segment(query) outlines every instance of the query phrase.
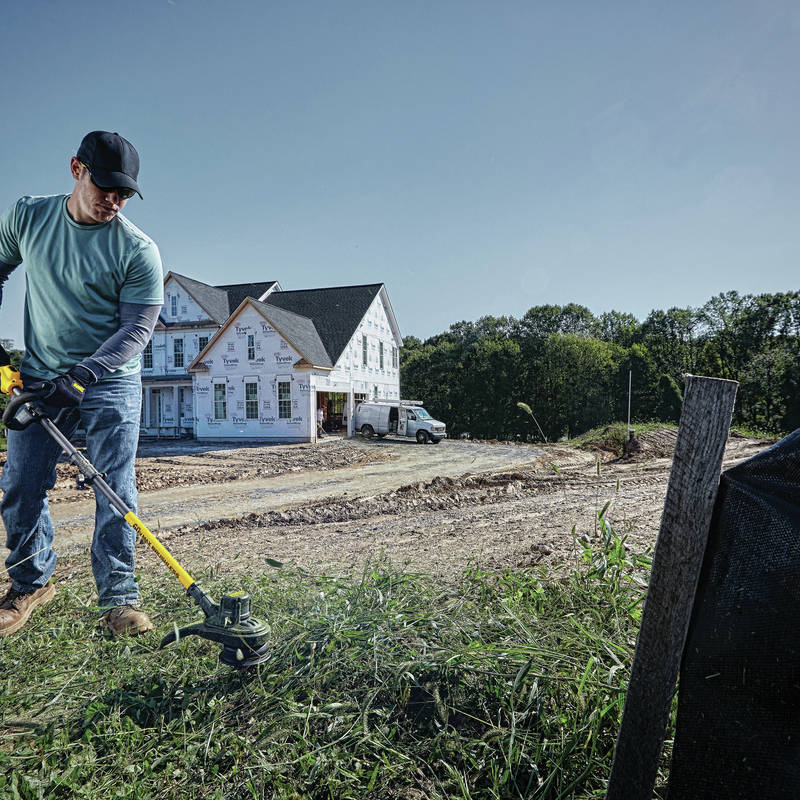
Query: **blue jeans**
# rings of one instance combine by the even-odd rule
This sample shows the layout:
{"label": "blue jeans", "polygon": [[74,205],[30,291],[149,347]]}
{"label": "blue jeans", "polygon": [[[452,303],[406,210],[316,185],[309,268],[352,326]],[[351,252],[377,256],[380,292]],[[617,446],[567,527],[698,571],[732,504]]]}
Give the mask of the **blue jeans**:
{"label": "blue jeans", "polygon": [[[4,493],[0,506],[10,552],[6,565],[15,591],[32,592],[44,586],[53,574],[57,557],[52,548],[54,532],[46,493],[55,485],[57,461],[61,451],[59,447],[39,424],[33,424],[22,431],[7,430],[7,460],[0,477],[0,488]],[[74,432],[79,421],[86,432],[87,457],[99,471],[105,473],[110,486],[135,513],[138,496],[134,468],[138,439],[141,402],[141,383],[139,374],[100,382],[87,388],[79,409],[71,412],[59,426],[68,437]],[[134,575],[135,532],[127,523],[113,512],[107,500],[95,492],[97,502],[91,560],[101,610],[120,605],[135,604],[138,598],[138,588]],[[54,416],[58,410],[46,406],[47,412]]]}

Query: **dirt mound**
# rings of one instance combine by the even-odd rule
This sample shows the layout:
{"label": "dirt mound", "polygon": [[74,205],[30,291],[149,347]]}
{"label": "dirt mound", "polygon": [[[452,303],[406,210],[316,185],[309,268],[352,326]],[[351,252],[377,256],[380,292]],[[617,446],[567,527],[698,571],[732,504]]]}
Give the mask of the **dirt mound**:
{"label": "dirt mound", "polygon": [[641,459],[662,458],[671,458],[673,454],[677,437],[677,429],[663,428],[636,435],[627,449],[628,457]]}
{"label": "dirt mound", "polygon": [[215,530],[225,527],[239,529],[339,523],[390,515],[399,516],[422,511],[443,511],[449,509],[488,504],[529,493],[554,491],[572,483],[569,477],[555,473],[543,476],[533,469],[526,471],[475,474],[455,478],[443,476],[402,486],[394,491],[350,499],[328,500],[279,511],[252,513],[233,518],[224,518],[197,526],[180,528],[180,533]]}

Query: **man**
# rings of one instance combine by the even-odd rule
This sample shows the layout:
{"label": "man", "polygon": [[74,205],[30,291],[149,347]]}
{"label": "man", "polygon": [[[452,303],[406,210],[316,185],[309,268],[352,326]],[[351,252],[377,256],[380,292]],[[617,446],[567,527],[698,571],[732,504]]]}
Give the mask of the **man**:
{"label": "man", "polygon": [[323,437],[326,435],[323,428],[324,416],[324,412],[322,407],[318,407],[317,412],[317,433],[318,437]]}
{"label": "man", "polygon": [[[141,405],[140,354],[150,338],[163,302],[162,262],[156,244],[120,213],[130,197],[138,193],[139,156],[132,144],[117,133],[96,130],[86,135],[69,166],[74,185],[71,195],[20,198],[0,218],[0,303],[3,281],[23,261],[27,280],[24,319],[25,354],[20,369],[25,390],[41,392],[45,408],[51,416],[67,408],[60,427],[69,437],[79,425],[85,430],[88,457],[128,506],[135,510],[137,495],[134,470]],[[34,609],[53,598],[56,586],[49,582],[55,568],[54,533],[46,493],[54,486],[59,448],[39,424],[20,431],[7,431],[7,460],[0,479],[3,496],[0,507],[10,553],[5,565],[13,584],[0,603],[0,636],[13,633],[25,625]],[[153,628],[146,614],[137,608],[138,589],[134,574],[135,532],[98,496],[91,558],[103,627],[113,635],[142,633]]]}

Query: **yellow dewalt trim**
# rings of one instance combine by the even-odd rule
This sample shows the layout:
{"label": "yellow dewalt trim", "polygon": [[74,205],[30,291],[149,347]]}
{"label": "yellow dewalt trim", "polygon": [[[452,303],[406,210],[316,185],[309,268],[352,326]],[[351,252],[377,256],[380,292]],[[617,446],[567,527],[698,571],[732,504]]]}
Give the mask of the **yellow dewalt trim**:
{"label": "yellow dewalt trim", "polygon": [[166,565],[175,575],[184,587],[187,589],[196,582],[183,568],[161,543],[156,537],[132,511],[126,514],[124,518],[138,534],[142,536]]}
{"label": "yellow dewalt trim", "polygon": [[14,388],[22,389],[23,385],[20,374],[18,371],[9,365],[0,366],[0,392],[7,394],[11,394]]}

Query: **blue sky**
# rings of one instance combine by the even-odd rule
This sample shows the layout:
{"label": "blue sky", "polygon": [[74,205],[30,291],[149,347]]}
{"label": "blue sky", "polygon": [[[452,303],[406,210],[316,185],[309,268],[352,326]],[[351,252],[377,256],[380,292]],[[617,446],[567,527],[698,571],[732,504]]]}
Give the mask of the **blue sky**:
{"label": "blue sky", "polygon": [[[158,242],[166,268],[215,284],[278,279],[285,289],[385,282],[403,334],[425,337],[487,314],[520,316],[534,304],[579,302],[598,314],[615,308],[643,318],[654,308],[697,306],[721,291],[762,292],[797,290],[800,247],[800,103],[800,6],[792,2],[396,2],[272,2],[163,0],[117,3],[33,1],[5,6],[0,41],[7,75],[0,89],[0,206],[6,207],[22,194],[69,193],[68,159],[89,129],[115,129],[134,142],[141,155],[143,200],[131,199],[125,214]],[[0,315],[0,337],[21,341],[24,276],[19,268],[8,282]]]}

